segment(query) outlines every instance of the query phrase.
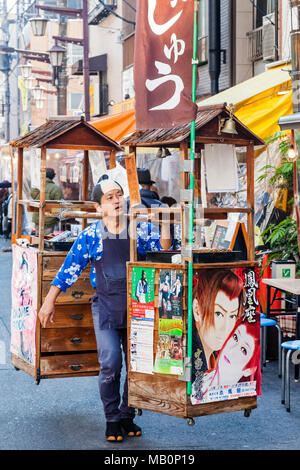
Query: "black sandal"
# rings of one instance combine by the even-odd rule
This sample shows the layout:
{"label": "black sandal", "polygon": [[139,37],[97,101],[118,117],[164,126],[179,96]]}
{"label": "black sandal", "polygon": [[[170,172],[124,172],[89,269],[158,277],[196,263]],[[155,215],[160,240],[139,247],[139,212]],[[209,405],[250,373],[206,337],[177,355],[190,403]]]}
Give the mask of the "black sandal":
{"label": "black sandal", "polygon": [[122,431],[121,427],[120,422],[107,422],[106,425],[106,440],[110,442],[122,442],[124,437]]}
{"label": "black sandal", "polygon": [[120,421],[121,427],[126,434],[130,437],[140,436],[142,433],[142,429],[133,422],[133,419],[129,418],[125,418],[127,419],[121,419]]}

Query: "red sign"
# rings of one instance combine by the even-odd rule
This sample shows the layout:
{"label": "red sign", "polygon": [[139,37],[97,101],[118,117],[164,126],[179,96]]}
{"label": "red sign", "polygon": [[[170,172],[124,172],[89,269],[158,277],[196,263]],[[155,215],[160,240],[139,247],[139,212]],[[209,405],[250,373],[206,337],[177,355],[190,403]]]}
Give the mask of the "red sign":
{"label": "red sign", "polygon": [[195,119],[197,107],[191,100],[192,86],[193,29],[193,14],[194,0],[139,0],[137,10],[137,24],[135,38],[135,53],[134,68],[136,129],[172,128],[190,122]]}

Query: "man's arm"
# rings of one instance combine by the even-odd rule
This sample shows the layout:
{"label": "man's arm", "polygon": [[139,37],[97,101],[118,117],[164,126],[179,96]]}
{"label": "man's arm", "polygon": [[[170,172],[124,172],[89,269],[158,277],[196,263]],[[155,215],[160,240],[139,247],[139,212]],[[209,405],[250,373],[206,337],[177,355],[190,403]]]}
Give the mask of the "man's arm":
{"label": "man's arm", "polygon": [[38,315],[43,328],[44,327],[45,327],[48,321],[52,322],[54,321],[55,305],[56,298],[57,298],[61,291],[59,288],[52,284],[42,306]]}

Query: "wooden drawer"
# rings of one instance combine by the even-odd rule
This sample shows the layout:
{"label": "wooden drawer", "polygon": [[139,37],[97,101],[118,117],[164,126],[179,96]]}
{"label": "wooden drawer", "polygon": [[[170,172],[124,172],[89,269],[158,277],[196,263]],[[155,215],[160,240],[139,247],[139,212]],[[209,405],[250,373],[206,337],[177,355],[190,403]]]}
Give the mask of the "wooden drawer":
{"label": "wooden drawer", "polygon": [[[80,277],[71,287],[66,290],[66,292],[61,292],[59,296],[57,297],[56,302],[57,304],[64,303],[80,302],[81,303],[88,303],[89,299],[93,296],[95,292],[90,283],[89,279],[83,279]],[[51,281],[42,280],[42,302],[50,289]]]}
{"label": "wooden drawer", "polygon": [[[59,270],[65,259],[66,255],[60,256],[62,255],[58,255],[56,256],[43,256],[42,261],[42,278],[45,280],[53,280]],[[80,275],[80,279],[89,279],[90,272],[91,268],[91,266],[87,266],[82,272]]]}
{"label": "wooden drawer", "polygon": [[46,327],[47,328],[58,328],[81,327],[88,327],[93,328],[93,322],[91,310],[91,304],[80,304],[74,303],[72,304],[60,305],[56,305],[55,310],[54,322],[52,323],[48,321]]}
{"label": "wooden drawer", "polygon": [[41,375],[53,376],[57,375],[72,374],[78,374],[82,373],[84,376],[84,373],[98,373],[100,368],[99,366],[97,353],[85,353],[81,354],[67,354],[52,356],[48,356],[40,358],[40,369]]}
{"label": "wooden drawer", "polygon": [[97,350],[96,340],[93,328],[87,328],[79,327],[77,328],[61,328],[41,329],[41,352],[51,352],[84,351],[90,351]]}

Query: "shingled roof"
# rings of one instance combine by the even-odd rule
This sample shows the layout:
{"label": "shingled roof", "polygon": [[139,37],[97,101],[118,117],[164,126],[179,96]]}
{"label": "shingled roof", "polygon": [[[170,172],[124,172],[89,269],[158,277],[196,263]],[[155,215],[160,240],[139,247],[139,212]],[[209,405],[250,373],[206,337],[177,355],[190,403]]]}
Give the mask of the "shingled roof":
{"label": "shingled roof", "polygon": [[[95,145],[104,146],[121,151],[122,147],[116,142],[104,134],[82,119],[50,119],[40,126],[26,134],[10,142],[11,146],[20,148],[49,146],[62,139],[69,134],[72,135],[72,139],[69,139],[70,145],[76,145],[75,138],[77,134],[73,131],[80,131],[81,137],[80,142],[76,143],[83,147],[91,145]],[[64,143],[67,145],[68,140]],[[85,139],[82,138],[85,134]]]}
{"label": "shingled roof", "polygon": [[[153,146],[157,146],[165,144],[174,147],[178,145],[182,142],[190,139],[191,127],[191,123],[189,122],[181,126],[169,129],[156,129],[138,130],[123,139],[120,143],[121,145],[144,146],[142,145]],[[210,138],[215,137],[221,141],[226,135],[218,136],[216,132],[214,136],[209,126],[207,126],[215,120],[215,127],[219,117],[228,119],[230,116],[230,112],[226,107],[226,102],[222,105],[216,105],[198,108],[197,115],[195,121],[196,133],[196,137]],[[233,115],[233,116],[239,136],[232,136],[233,139],[238,138],[251,141],[256,145],[263,145],[266,143],[262,140],[243,124]]]}

